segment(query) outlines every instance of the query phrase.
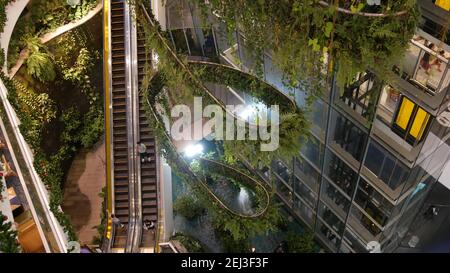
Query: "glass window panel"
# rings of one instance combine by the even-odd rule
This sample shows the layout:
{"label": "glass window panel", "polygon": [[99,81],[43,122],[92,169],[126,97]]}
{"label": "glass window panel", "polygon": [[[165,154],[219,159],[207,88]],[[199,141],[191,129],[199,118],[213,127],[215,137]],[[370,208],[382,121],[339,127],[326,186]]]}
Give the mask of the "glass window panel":
{"label": "glass window panel", "polygon": [[185,36],[183,29],[177,29],[175,30],[171,30],[172,36],[173,39],[176,47],[177,52],[183,54],[189,54],[188,48]]}
{"label": "glass window panel", "polygon": [[316,206],[316,202],[317,202],[316,196],[311,189],[310,189],[297,178],[295,176],[295,183],[294,187],[295,193],[312,207],[314,208]]}
{"label": "glass window panel", "polygon": [[357,173],[344,162],[330,151],[331,150],[327,149],[325,165],[325,174],[338,186],[349,196],[352,196],[355,186],[357,177]]}
{"label": "glass window panel", "polygon": [[370,145],[369,145],[366,157],[365,164],[367,168],[371,170],[374,174],[378,175],[380,172],[381,168],[383,164],[384,156],[383,152],[378,149],[377,145],[376,145],[371,141]]}
{"label": "glass window panel", "polygon": [[330,244],[329,247],[333,249],[331,250],[336,250],[336,249],[339,245],[340,237],[331,231],[326,225],[319,221],[318,224],[318,233],[324,240]]}
{"label": "glass window panel", "polygon": [[308,184],[308,185],[313,191],[318,192],[318,188],[320,183],[320,175],[318,171],[305,160],[302,158],[296,158],[294,161],[294,171],[297,176],[301,178],[304,183]]}
{"label": "glass window panel", "polygon": [[322,202],[320,202],[319,209],[319,216],[337,233],[341,235],[344,229],[344,223],[337,217],[335,213]]}
{"label": "glass window panel", "polygon": [[288,202],[290,205],[292,202],[292,190],[284,183],[278,178],[275,178],[275,183],[277,191],[284,201]]}
{"label": "glass window panel", "polygon": [[429,119],[430,115],[425,111],[421,108],[419,107],[418,109],[415,117],[410,130],[410,135],[419,140],[420,140],[422,136]]}
{"label": "glass window panel", "polygon": [[217,55],[216,49],[213,32],[211,28],[206,28],[208,29],[203,29],[204,41],[203,48],[205,55],[206,56],[210,58],[216,57]]}
{"label": "glass window panel", "polygon": [[356,231],[357,229],[359,233],[366,233],[365,238],[367,238],[367,241],[370,241],[374,239],[373,237],[378,235],[381,231],[379,227],[368,217],[361,210],[355,206],[353,206],[351,210],[351,216],[359,225],[359,229],[355,225]]}
{"label": "glass window panel", "polygon": [[400,100],[400,92],[395,89],[391,86],[389,85],[385,85],[382,90],[379,103],[377,110],[377,114],[380,119],[385,122],[385,123],[390,125],[393,120],[397,106]]}
{"label": "glass window panel", "polygon": [[390,178],[395,166],[395,162],[394,161],[390,156],[386,156],[384,161],[384,165],[382,167],[381,172],[379,176],[379,178],[387,183],[387,185],[390,180]]}
{"label": "glass window panel", "polygon": [[400,186],[408,178],[408,174],[410,170],[399,160],[394,157],[387,151],[379,145],[372,140],[371,139],[369,146],[367,156],[364,164],[370,171],[392,189],[394,190]]}
{"label": "glass window panel", "polygon": [[351,230],[347,229],[345,230],[343,241],[356,252],[359,253],[366,253],[367,251],[366,247],[363,241],[358,238]]}
{"label": "glass window panel", "polygon": [[284,162],[283,162],[279,160],[272,164],[273,171],[279,175],[287,184],[291,185],[291,172]]}
{"label": "glass window panel", "polygon": [[186,29],[186,37],[189,44],[189,48],[192,56],[203,56],[202,49],[202,44],[200,41],[200,35],[203,36],[202,30],[200,29],[199,29],[190,28]]}
{"label": "glass window panel", "polygon": [[299,199],[296,199],[294,208],[294,212],[296,212],[308,225],[313,226],[314,222],[315,215],[313,210],[310,208],[304,203]]}
{"label": "glass window panel", "polygon": [[332,111],[331,132],[331,137],[335,144],[339,145],[343,149],[347,152],[355,159],[359,161],[361,160],[363,155],[365,142],[367,137],[364,131],[358,128],[354,123],[334,110]]}
{"label": "glass window panel", "polygon": [[313,163],[316,167],[320,168],[321,166],[322,145],[318,139],[312,136],[302,145],[301,151],[304,156]]}
{"label": "glass window panel", "polygon": [[348,212],[350,205],[350,201],[348,197],[347,197],[333,185],[325,178],[324,178],[322,183],[321,192],[321,199],[325,202],[337,212],[342,219],[346,219],[345,218]]}
{"label": "glass window panel", "polygon": [[396,122],[396,123],[401,129],[406,130],[412,113],[414,109],[415,104],[410,100],[406,97],[403,97],[401,103],[399,111],[397,115]]}

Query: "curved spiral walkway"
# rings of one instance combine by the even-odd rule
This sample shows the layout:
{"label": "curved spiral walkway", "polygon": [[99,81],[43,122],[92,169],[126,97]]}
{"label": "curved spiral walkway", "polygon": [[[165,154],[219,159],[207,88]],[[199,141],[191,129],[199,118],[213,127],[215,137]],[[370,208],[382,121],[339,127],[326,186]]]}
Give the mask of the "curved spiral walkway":
{"label": "curved spiral walkway", "polygon": [[[244,218],[255,218],[263,216],[268,209],[270,204],[270,194],[264,184],[246,175],[237,169],[226,165],[220,162],[201,158],[200,160],[213,164],[219,165],[238,172],[242,175],[246,176],[258,187],[263,189],[266,201],[262,209],[250,215],[243,214],[234,210],[225,204],[209,187],[205,182],[204,178],[199,176],[191,170],[187,161],[178,152],[170,137],[165,130],[162,137],[166,138],[168,147],[166,146],[162,149],[170,149],[174,154],[171,159],[173,164],[176,164],[180,171],[189,176],[191,180],[197,181],[213,200],[218,203],[221,208],[236,216]],[[164,88],[164,81],[157,71],[150,80],[148,86],[143,91],[147,101],[147,107],[149,118],[154,119],[161,128],[165,128],[163,118],[160,114],[156,106],[156,97]],[[177,62],[198,85],[202,90],[204,94],[208,96],[224,110],[228,112],[226,108],[220,100],[214,96],[210,90],[200,81],[196,77],[189,67],[186,66],[172,50],[160,33],[156,32],[159,39]],[[295,102],[278,90],[272,87],[280,95],[289,102],[285,110],[298,111]],[[156,28],[156,24],[149,16],[144,7],[139,8],[144,13],[147,23]],[[199,62],[204,65],[216,65],[228,69],[233,69],[219,64],[204,62]],[[247,73],[245,77],[256,77]],[[241,73],[243,72],[235,69],[234,71]],[[231,113],[233,117],[237,118],[234,113]],[[270,84],[264,83],[270,86]]]}

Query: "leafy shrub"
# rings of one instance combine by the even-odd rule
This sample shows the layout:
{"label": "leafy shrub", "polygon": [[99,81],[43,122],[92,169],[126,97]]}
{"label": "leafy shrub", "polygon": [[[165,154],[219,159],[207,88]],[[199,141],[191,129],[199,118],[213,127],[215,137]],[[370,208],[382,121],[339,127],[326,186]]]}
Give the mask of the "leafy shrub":
{"label": "leafy shrub", "polygon": [[32,75],[37,79],[42,82],[49,82],[54,80],[56,76],[55,68],[50,55],[44,52],[32,52],[26,61],[28,74]]}
{"label": "leafy shrub", "polygon": [[316,246],[314,240],[314,235],[312,231],[306,231],[302,234],[301,234],[293,232],[289,232],[286,239],[289,253],[311,253],[315,252],[315,248]]}
{"label": "leafy shrub", "polygon": [[181,215],[190,220],[202,214],[204,210],[199,201],[192,196],[190,195],[184,195],[179,197],[178,197],[173,206],[175,212]]}
{"label": "leafy shrub", "polygon": [[17,231],[12,230],[12,223],[10,222],[6,222],[7,219],[0,210],[0,252],[9,253],[15,253],[20,252],[20,245],[18,244],[17,237]]}
{"label": "leafy shrub", "polygon": [[175,240],[177,240],[185,247],[188,252],[193,253],[200,253],[205,252],[203,247],[201,243],[192,237],[179,232],[178,232],[170,239]]}

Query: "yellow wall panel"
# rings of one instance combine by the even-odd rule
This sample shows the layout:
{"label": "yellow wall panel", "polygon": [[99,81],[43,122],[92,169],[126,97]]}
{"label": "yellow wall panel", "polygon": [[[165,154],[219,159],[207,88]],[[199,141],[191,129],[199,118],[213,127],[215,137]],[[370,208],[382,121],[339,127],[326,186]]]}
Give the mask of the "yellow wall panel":
{"label": "yellow wall panel", "polygon": [[436,0],[435,4],[440,7],[448,11],[450,10],[450,0]]}
{"label": "yellow wall panel", "polygon": [[405,97],[403,97],[398,114],[396,120],[396,124],[405,131],[407,127],[412,113],[414,108],[414,104],[412,101]]}
{"label": "yellow wall panel", "polygon": [[411,125],[410,135],[420,140],[422,136],[424,130],[429,118],[429,114],[421,108],[419,107],[414,120],[412,126]]}

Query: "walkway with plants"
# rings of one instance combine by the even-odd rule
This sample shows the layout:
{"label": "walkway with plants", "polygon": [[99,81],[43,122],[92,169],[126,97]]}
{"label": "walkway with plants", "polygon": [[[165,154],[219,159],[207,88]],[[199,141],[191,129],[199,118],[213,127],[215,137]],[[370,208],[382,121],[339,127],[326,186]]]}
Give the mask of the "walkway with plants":
{"label": "walkway with plants", "polygon": [[[101,55],[99,51],[102,47],[101,26],[101,17],[97,16],[101,7],[98,0],[83,0],[77,8],[65,7],[68,4],[57,1],[33,1],[28,7],[30,17],[22,17],[17,24],[10,44],[11,54],[19,52],[21,48],[26,48],[31,52],[25,63],[17,72],[13,80],[2,73],[2,80],[6,87],[8,100],[4,102],[14,109],[13,118],[20,120],[20,134],[26,142],[27,164],[37,172],[36,183],[42,192],[47,193],[45,201],[51,212],[50,217],[55,218],[54,223],[58,221],[65,233],[61,242],[77,240],[77,235],[67,215],[61,210],[64,188],[64,179],[74,157],[79,149],[92,147],[103,133],[102,78],[96,69],[101,67]],[[39,37],[56,29],[63,24],[78,21],[76,28],[67,28],[57,34],[49,34],[46,38],[56,37],[43,46]],[[97,7],[88,20],[77,21]],[[39,17],[52,14],[52,20]],[[28,24],[25,28],[21,23]],[[60,248],[64,251],[65,245]]]}
{"label": "walkway with plants", "polygon": [[[100,1],[95,8],[89,11],[85,16],[80,19],[71,22],[65,25],[61,26],[50,32],[43,34],[39,38],[41,44],[45,44],[57,37],[71,30],[76,28],[85,23],[91,19],[100,12],[103,8],[103,1]],[[25,48],[20,51],[19,57],[16,61],[15,65],[9,70],[9,77],[12,79],[22,66],[30,54],[30,48]]]}
{"label": "walkway with plants", "polygon": [[[384,3],[376,7],[348,1],[311,1],[307,4],[300,1],[288,1],[285,8],[280,9],[277,1],[270,0],[260,1],[206,1],[195,0],[205,20],[212,10],[216,11],[230,37],[243,34],[250,58],[256,62],[255,67],[250,67],[257,77],[220,65],[203,62],[189,62],[187,58],[178,55],[169,43],[171,38],[170,33],[162,31],[156,20],[148,15],[143,15],[145,8],[138,9],[138,19],[146,28],[148,52],[153,49],[159,57],[157,70],[148,68],[147,88],[142,90],[148,98],[148,117],[157,134],[161,151],[177,175],[192,186],[197,198],[206,205],[221,230],[230,233],[235,241],[243,240],[239,233],[248,235],[249,226],[259,227],[252,235],[275,227],[267,222],[267,218],[272,217],[271,221],[276,222],[271,204],[266,211],[249,219],[231,210],[202,182],[209,168],[197,173],[176,150],[163,124],[164,114],[169,113],[171,106],[189,101],[195,96],[201,96],[205,102],[221,106],[225,110],[224,106],[203,83],[204,81],[236,87],[267,105],[280,105],[280,148],[274,152],[259,152],[260,141],[223,141],[224,156],[218,160],[222,163],[246,171],[239,163],[242,157],[249,161],[250,169],[259,169],[278,158],[287,159],[298,155],[301,137],[308,137],[309,123],[305,118],[305,113],[317,97],[322,96],[324,90],[329,90],[335,78],[339,89],[353,82],[356,74],[371,69],[383,80],[388,80],[392,74],[392,67],[401,57],[406,48],[419,18],[416,3],[407,0]],[[306,91],[306,107],[300,111],[294,103],[292,108],[289,97],[284,98],[276,91],[269,90],[259,79],[264,72],[264,52],[271,52],[273,62],[284,75],[283,79],[289,89]],[[230,45],[237,42],[231,38]],[[379,44],[387,45],[380,49]]]}
{"label": "walkway with plants", "polygon": [[[259,152],[262,141],[234,141],[224,141],[225,156],[213,159],[205,157],[193,161],[198,163],[201,167],[197,167],[187,161],[176,149],[171,138],[166,131],[162,121],[164,117],[161,112],[170,113],[170,105],[188,101],[195,95],[202,96],[205,101],[214,103],[233,116],[236,123],[238,118],[235,113],[229,113],[223,102],[214,96],[212,91],[207,88],[203,81],[218,82],[228,85],[238,85],[255,98],[261,101],[266,105],[280,105],[281,119],[279,126],[281,131],[291,132],[287,134],[280,133],[280,143],[296,143],[298,138],[305,133],[304,113],[300,110],[292,100],[268,84],[249,74],[242,73],[229,67],[211,63],[194,62],[190,63],[178,56],[168,44],[165,37],[161,34],[157,22],[146,13],[145,9],[141,7],[138,11],[138,20],[145,28],[147,54],[152,49],[156,51],[159,56],[158,71],[149,69],[141,91],[148,100],[146,107],[148,118],[153,127],[159,143],[159,149],[171,166],[173,171],[187,183],[194,191],[196,196],[213,216],[218,227],[235,241],[242,241],[249,236],[266,232],[275,229],[280,220],[277,208],[271,201],[273,194],[265,183],[250,170],[243,167],[239,162],[240,156],[247,157],[251,154],[258,153],[251,158],[258,158],[251,163],[267,164],[276,156],[292,154],[292,149],[285,150],[281,146],[278,151],[264,154]],[[234,210],[211,189],[206,181],[210,175],[214,177],[221,176],[243,185],[254,192],[256,196],[256,210],[249,214]],[[245,126],[247,130],[256,124],[245,122]],[[171,92],[176,90],[183,90],[184,92]],[[160,105],[164,110],[157,109]]]}

